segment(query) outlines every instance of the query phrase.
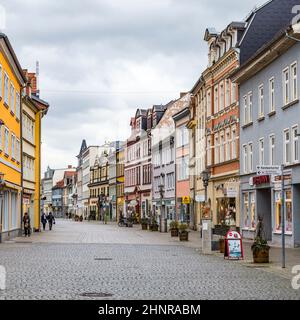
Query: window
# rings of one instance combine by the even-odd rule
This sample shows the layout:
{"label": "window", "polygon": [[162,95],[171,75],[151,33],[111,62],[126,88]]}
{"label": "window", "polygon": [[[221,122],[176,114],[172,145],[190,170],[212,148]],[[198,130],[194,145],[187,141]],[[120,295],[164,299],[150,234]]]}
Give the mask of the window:
{"label": "window", "polygon": [[207,164],[210,166],[212,164],[211,153],[211,139],[209,136],[207,139]]}
{"label": "window", "polygon": [[253,144],[251,143],[250,142],[248,146],[249,158],[248,156],[249,164],[249,168],[248,166],[249,172],[253,172]]}
{"label": "window", "polygon": [[8,101],[9,99],[9,90],[8,92],[9,88],[8,89],[9,85],[9,79],[7,74],[5,72],[4,77],[4,101],[8,107],[9,101]]}
{"label": "window", "polygon": [[20,119],[20,107],[21,109],[20,102],[20,95],[17,91],[16,96],[16,118],[19,119]]}
{"label": "window", "polygon": [[287,128],[284,132],[284,163],[286,164],[290,164],[290,134],[290,130],[288,129]]}
{"label": "window", "polygon": [[232,87],[231,98],[231,103],[235,103],[236,101],[236,84],[234,83],[232,83]]}
{"label": "window", "polygon": [[269,157],[270,161],[270,165],[275,165],[275,135],[271,135],[270,138],[270,151],[269,149],[270,154]]}
{"label": "window", "polygon": [[244,173],[248,173],[248,149],[247,145],[243,145],[243,169]]}
{"label": "window", "polygon": [[178,180],[184,180],[188,179],[188,156],[184,156],[186,157],[182,157],[179,159],[178,170]]}
{"label": "window", "polygon": [[189,141],[189,131],[184,125],[182,126],[177,128],[176,131],[176,143],[177,147],[182,147],[186,145],[188,145]]}
{"label": "window", "polygon": [[291,92],[292,96],[292,100],[296,100],[298,99],[298,95],[297,80],[297,63],[294,63],[291,67],[291,78],[292,84],[291,82],[292,88]]}
{"label": "window", "polygon": [[4,130],[4,148],[5,148],[4,150],[6,155],[10,154],[9,153],[9,131],[6,127]]}
{"label": "window", "polygon": [[[293,228],[292,209],[292,191],[290,190],[286,190],[285,193],[285,205],[286,209],[285,222],[285,233],[290,234],[294,233],[293,232]],[[282,204],[281,193],[282,192],[279,191],[275,192],[275,202],[276,206],[275,213],[275,232],[282,232],[282,228],[281,207]]]}
{"label": "window", "polygon": [[248,112],[248,123],[252,122],[253,106],[253,96],[251,91],[248,95],[248,105],[249,103]]}
{"label": "window", "polygon": [[231,143],[230,138],[230,133],[229,128],[226,132],[225,147],[225,160],[228,161],[230,160],[230,155],[231,157],[230,150]]}
{"label": "window", "polygon": [[218,93],[219,95],[218,90],[218,85],[216,85],[214,89],[214,113],[217,113],[219,110],[219,100]]}
{"label": "window", "polygon": [[261,85],[258,90],[259,98],[259,117],[263,117],[264,115],[264,89],[263,85]]}
{"label": "window", "polygon": [[270,78],[269,85],[269,112],[274,112],[275,110],[275,81],[273,77],[271,80]]}
{"label": "window", "polygon": [[247,96],[244,96],[244,124],[247,124],[248,122],[248,103]]}
{"label": "window", "polygon": [[224,97],[225,99],[224,90],[224,84],[223,81],[220,85],[220,110],[223,110],[224,108]]}
{"label": "window", "polygon": [[237,144],[236,139],[236,128],[234,127],[232,128],[231,137],[231,143],[232,147],[231,154],[232,159],[235,159],[237,154],[236,147]]}
{"label": "window", "polygon": [[214,163],[217,164],[219,163],[219,139],[218,134],[215,134],[214,143]]}
{"label": "window", "polygon": [[16,158],[17,162],[20,162],[21,158],[20,144],[20,140],[18,139],[16,139]]}
{"label": "window", "polygon": [[227,107],[231,104],[230,101],[230,92],[231,88],[230,85],[230,80],[227,79],[226,82],[226,91],[225,98],[226,102],[224,103],[226,103],[226,107]]}
{"label": "window", "polygon": [[290,97],[289,88],[289,70],[288,68],[283,71],[283,96],[284,102],[283,100],[284,105],[287,105],[289,102]]}
{"label": "window", "polygon": [[10,87],[10,108],[13,113],[15,113],[15,90],[13,85],[11,82]]}
{"label": "window", "polygon": [[14,159],[16,159],[16,142],[15,144],[16,138],[14,134],[12,134],[11,137],[11,157]]}
{"label": "window", "polygon": [[299,162],[299,145],[298,130],[298,126],[294,126],[292,129],[292,162],[295,163]]}
{"label": "window", "polygon": [[224,133],[223,131],[220,135],[220,162],[224,162]]}
{"label": "window", "polygon": [[207,92],[207,115],[208,117],[211,116],[211,101],[212,103],[211,96],[211,90],[210,88]]}
{"label": "window", "polygon": [[243,208],[244,224],[244,228],[247,229],[255,229],[256,225],[256,209],[255,198],[255,194],[254,192],[250,192],[248,193],[244,193],[243,196]]}
{"label": "window", "polygon": [[264,165],[264,140],[263,138],[259,140],[259,165]]}

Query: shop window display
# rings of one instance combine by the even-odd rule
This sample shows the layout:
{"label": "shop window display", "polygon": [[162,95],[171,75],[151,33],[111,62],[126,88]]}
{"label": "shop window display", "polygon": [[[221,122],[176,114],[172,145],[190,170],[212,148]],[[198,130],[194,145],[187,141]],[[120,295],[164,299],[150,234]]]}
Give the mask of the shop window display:
{"label": "shop window display", "polygon": [[217,218],[218,224],[223,224],[231,226],[235,226],[236,224],[236,199],[234,198],[221,198],[217,199]]}
{"label": "shop window display", "polygon": [[[292,234],[293,230],[292,209],[292,194],[291,190],[289,190],[285,192],[285,232],[288,234]],[[281,232],[282,230],[281,215],[281,192],[277,191],[279,192],[275,192],[275,205],[276,203],[275,212],[275,231],[277,232]]]}

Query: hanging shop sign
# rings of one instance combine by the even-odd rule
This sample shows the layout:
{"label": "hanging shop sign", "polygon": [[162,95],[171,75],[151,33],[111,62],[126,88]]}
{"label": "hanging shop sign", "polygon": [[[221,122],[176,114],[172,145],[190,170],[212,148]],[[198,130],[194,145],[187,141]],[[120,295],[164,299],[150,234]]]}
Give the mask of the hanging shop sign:
{"label": "hanging shop sign", "polygon": [[225,250],[224,257],[225,259],[236,260],[244,259],[243,247],[242,242],[242,238],[239,232],[235,231],[229,231],[226,236],[225,241]]}
{"label": "hanging shop sign", "polygon": [[228,187],[226,190],[226,196],[229,198],[236,198],[238,195],[238,191],[236,187]]}
{"label": "hanging shop sign", "polygon": [[195,201],[198,202],[205,202],[205,195],[196,195],[195,197]]}

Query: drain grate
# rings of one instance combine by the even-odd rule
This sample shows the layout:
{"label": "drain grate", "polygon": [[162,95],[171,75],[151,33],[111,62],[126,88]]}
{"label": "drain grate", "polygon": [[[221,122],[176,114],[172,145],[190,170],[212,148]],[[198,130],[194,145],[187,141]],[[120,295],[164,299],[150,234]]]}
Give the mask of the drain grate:
{"label": "drain grate", "polygon": [[112,294],[100,292],[86,292],[88,293],[84,293],[80,294],[80,296],[85,297],[96,298],[100,298],[111,297],[114,295]]}
{"label": "drain grate", "polygon": [[114,259],[111,258],[94,258],[95,261],[110,261]]}

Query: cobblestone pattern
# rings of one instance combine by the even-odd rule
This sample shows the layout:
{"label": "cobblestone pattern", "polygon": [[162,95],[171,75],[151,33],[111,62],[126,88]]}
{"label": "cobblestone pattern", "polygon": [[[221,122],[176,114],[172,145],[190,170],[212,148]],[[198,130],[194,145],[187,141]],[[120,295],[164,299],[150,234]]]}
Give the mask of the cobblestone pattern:
{"label": "cobblestone pattern", "polygon": [[[300,299],[300,291],[293,290],[289,280],[260,270],[245,267],[233,261],[225,261],[217,257],[201,255],[193,249],[177,245],[104,244],[96,244],[14,243],[0,245],[0,265],[6,266],[7,274],[7,289],[0,292],[0,299],[92,299],[81,297],[82,293],[101,293],[112,294],[112,297],[103,299],[248,299]],[[96,261],[95,258],[113,258],[106,261]]]}

